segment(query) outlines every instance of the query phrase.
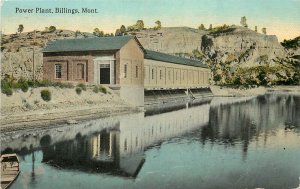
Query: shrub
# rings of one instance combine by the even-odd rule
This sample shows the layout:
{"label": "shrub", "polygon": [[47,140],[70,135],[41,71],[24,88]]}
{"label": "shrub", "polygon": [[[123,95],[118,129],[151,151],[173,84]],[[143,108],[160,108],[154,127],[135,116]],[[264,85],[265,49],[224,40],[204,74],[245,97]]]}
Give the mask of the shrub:
{"label": "shrub", "polygon": [[62,88],[74,88],[74,85],[70,83],[55,82],[53,83],[50,82],[49,85],[52,86]]}
{"label": "shrub", "polygon": [[23,79],[20,79],[17,84],[17,88],[20,88],[23,92],[27,92],[29,87],[28,83],[29,82]]}
{"label": "shrub", "polygon": [[83,90],[79,87],[78,86],[75,90],[78,95],[80,95],[82,91]]}
{"label": "shrub", "polygon": [[4,88],[2,86],[1,91],[2,93],[8,95],[6,96],[11,96],[13,93],[13,91],[10,87]]}
{"label": "shrub", "polygon": [[82,83],[81,83],[76,86],[82,89],[82,90],[86,91],[86,85]]}
{"label": "shrub", "polygon": [[56,29],[56,27],[54,26],[50,26],[49,28],[49,32],[54,32]]}
{"label": "shrub", "polygon": [[101,86],[100,87],[100,91],[105,94],[107,93],[107,89],[105,87]]}
{"label": "shrub", "polygon": [[99,92],[99,88],[96,86],[94,86],[93,91],[93,92],[98,93]]}
{"label": "shrub", "polygon": [[13,94],[12,87],[12,83],[7,79],[5,79],[1,81],[1,91],[2,93],[7,95],[8,96],[12,95]]}
{"label": "shrub", "polygon": [[45,101],[50,101],[51,99],[51,92],[47,89],[45,89],[41,91],[41,98]]}

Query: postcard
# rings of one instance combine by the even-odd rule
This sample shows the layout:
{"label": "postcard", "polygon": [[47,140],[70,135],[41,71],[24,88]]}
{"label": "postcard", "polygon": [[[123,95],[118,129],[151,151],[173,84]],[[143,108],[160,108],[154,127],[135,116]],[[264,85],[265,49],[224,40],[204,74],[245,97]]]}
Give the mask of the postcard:
{"label": "postcard", "polygon": [[294,0],[130,0],[86,0],[82,1],[50,0],[2,0],[1,5],[1,123],[0,127],[1,157],[1,189],[20,189],[118,189],[151,189],[155,188],[166,189],[226,189],[231,188],[300,189],[300,0]]}

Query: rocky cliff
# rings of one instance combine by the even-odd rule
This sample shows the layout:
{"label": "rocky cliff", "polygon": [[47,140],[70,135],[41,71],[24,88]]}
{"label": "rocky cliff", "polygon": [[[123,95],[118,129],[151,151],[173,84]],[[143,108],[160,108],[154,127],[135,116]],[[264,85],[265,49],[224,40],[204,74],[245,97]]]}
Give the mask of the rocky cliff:
{"label": "rocky cliff", "polygon": [[[246,67],[250,67],[259,65],[274,64],[278,59],[282,59],[299,54],[299,49],[293,50],[293,52],[287,51],[278,41],[277,36],[261,34],[247,28],[238,26],[225,26],[213,28],[212,30],[201,30],[185,27],[178,27],[162,28],[157,30],[153,29],[146,29],[138,31],[129,32],[130,35],[135,35],[146,49],[179,55],[191,58],[197,58],[208,64],[214,63],[215,65],[224,63],[228,63],[232,67],[237,66]],[[23,77],[30,79],[33,77],[33,65],[35,65],[35,78],[42,79],[42,55],[41,50],[44,45],[49,41],[66,38],[72,38],[95,37],[90,33],[84,33],[65,30],[57,30],[52,32],[46,31],[37,31],[25,33],[8,35],[2,35],[1,54],[1,76],[3,78],[7,74],[17,78]]]}
{"label": "rocky cliff", "polygon": [[207,31],[201,30],[185,27],[171,27],[167,28],[162,28],[158,30],[151,29],[143,30],[136,32],[129,33],[136,36],[143,46],[146,49],[173,54],[182,53],[192,53],[193,50],[201,47],[202,40],[202,36],[208,33]]}
{"label": "rocky cliff", "polygon": [[130,34],[138,36],[137,37],[145,48],[157,51],[173,54],[180,54],[191,55],[196,48],[210,59],[223,62],[230,61],[235,61],[243,64],[246,66],[252,66],[264,62],[273,63],[273,59],[286,57],[286,50],[280,44],[276,36],[261,34],[247,28],[238,26],[228,26],[225,31],[220,30],[219,32],[212,32],[205,30],[199,30],[185,27],[165,28],[158,30],[144,30],[137,32],[133,32]]}

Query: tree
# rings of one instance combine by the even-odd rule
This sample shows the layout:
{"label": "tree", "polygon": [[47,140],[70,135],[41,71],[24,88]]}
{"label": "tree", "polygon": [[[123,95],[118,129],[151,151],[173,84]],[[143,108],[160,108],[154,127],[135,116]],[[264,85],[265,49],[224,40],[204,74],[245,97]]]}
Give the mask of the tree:
{"label": "tree", "polygon": [[257,32],[257,26],[255,26],[255,32]]}
{"label": "tree", "polygon": [[136,25],[136,29],[139,30],[140,30],[144,29],[144,24],[143,20],[137,20]]}
{"label": "tree", "polygon": [[161,29],[161,21],[158,20],[154,23],[157,25],[153,28],[157,30],[160,29]]}
{"label": "tree", "polygon": [[116,29],[115,34],[115,36],[121,36],[122,34],[120,30],[121,29]]}
{"label": "tree", "polygon": [[210,24],[209,29],[210,30],[212,30],[212,24]]}
{"label": "tree", "polygon": [[24,29],[24,27],[21,23],[18,28],[18,32],[21,33]]}
{"label": "tree", "polygon": [[242,17],[241,18],[240,24],[244,27],[248,27],[247,22],[246,24],[247,20],[245,16],[244,16]]}
{"label": "tree", "polygon": [[56,29],[56,27],[54,26],[50,26],[49,28],[49,32],[54,32]]}
{"label": "tree", "polygon": [[263,34],[267,34],[266,28],[262,28],[262,32]]}
{"label": "tree", "polygon": [[120,32],[123,36],[126,32],[126,27],[123,25],[122,24],[120,28]]}
{"label": "tree", "polygon": [[104,36],[104,32],[102,31],[98,28],[94,28],[93,36],[94,35],[98,37],[103,37]]}
{"label": "tree", "polygon": [[82,33],[78,30],[76,30],[75,34],[75,38],[79,37],[77,36],[81,34]]}
{"label": "tree", "polygon": [[206,29],[204,25],[202,24],[197,28],[200,30],[205,30]]}

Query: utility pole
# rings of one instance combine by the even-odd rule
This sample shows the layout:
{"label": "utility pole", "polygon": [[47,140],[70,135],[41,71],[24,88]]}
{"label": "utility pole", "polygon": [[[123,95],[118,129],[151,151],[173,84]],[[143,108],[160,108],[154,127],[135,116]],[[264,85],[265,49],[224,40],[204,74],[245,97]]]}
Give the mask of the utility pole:
{"label": "utility pole", "polygon": [[35,50],[33,45],[33,58],[32,56],[33,64],[33,80],[35,80],[35,65],[34,58]]}
{"label": "utility pole", "polygon": [[[33,48],[33,58],[32,56],[33,64],[33,79],[35,82],[35,62],[34,58],[35,52],[35,46],[34,45],[36,44],[34,43]],[[37,40],[36,39],[36,30],[34,30],[34,42]]]}

